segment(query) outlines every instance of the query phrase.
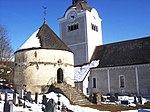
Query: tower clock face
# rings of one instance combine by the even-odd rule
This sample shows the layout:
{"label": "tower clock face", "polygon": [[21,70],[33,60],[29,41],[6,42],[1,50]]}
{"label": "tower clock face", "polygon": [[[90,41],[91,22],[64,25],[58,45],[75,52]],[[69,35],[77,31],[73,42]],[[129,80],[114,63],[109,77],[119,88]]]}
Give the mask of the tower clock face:
{"label": "tower clock face", "polygon": [[69,22],[73,22],[76,18],[77,16],[77,12],[76,11],[72,11],[68,13],[67,18]]}

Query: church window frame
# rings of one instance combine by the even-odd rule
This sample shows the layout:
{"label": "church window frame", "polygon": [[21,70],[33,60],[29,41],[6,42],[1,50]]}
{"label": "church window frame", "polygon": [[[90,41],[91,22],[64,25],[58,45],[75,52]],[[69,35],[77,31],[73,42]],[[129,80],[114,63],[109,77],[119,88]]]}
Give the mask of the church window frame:
{"label": "church window frame", "polygon": [[98,32],[98,26],[92,23],[91,24],[91,29],[97,32]]}
{"label": "church window frame", "polygon": [[93,78],[92,82],[94,83],[92,84],[94,89],[95,88],[97,87],[97,82],[96,78]]}
{"label": "church window frame", "polygon": [[125,76],[123,75],[119,75],[119,88],[125,88]]}
{"label": "church window frame", "polygon": [[72,23],[74,24],[69,24],[67,27],[67,31],[69,32],[72,31],[80,29],[79,28],[79,24],[77,23]]}
{"label": "church window frame", "polygon": [[62,68],[59,68],[57,71],[57,83],[63,83],[64,81],[64,72]]}

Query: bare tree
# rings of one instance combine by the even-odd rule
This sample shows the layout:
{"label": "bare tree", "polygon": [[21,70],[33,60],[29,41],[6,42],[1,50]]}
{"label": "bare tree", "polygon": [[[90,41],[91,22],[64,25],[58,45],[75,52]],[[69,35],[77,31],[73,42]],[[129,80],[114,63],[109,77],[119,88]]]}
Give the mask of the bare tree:
{"label": "bare tree", "polygon": [[13,69],[13,65],[12,67],[13,63],[11,62],[12,58],[12,54],[13,54],[9,39],[8,38],[8,34],[6,28],[0,24],[0,79],[3,79],[7,81],[8,82],[12,82],[13,80],[13,74],[14,70]]}
{"label": "bare tree", "polygon": [[6,62],[4,63],[11,61],[12,57],[12,50],[9,39],[8,40],[8,36],[6,28],[4,26],[0,25],[0,62],[3,62],[1,63]]}

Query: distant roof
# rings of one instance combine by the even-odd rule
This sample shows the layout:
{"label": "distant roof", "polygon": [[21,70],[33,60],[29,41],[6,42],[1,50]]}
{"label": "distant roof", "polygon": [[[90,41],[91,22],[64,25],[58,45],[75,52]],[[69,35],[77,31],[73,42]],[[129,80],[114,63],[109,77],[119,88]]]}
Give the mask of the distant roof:
{"label": "distant roof", "polygon": [[72,4],[66,11],[66,13],[69,9],[74,8],[75,8],[77,12],[85,11],[86,10],[91,11],[93,9],[87,4],[87,0],[73,0]]}
{"label": "distant roof", "polygon": [[91,61],[96,60],[100,60],[99,68],[104,67],[124,66],[127,65],[144,64],[150,63],[150,36],[148,37],[146,37],[138,39],[130,40],[121,42],[113,43],[105,45],[97,46],[95,50],[91,59]]}
{"label": "distant roof", "polygon": [[68,48],[66,44],[57,36],[49,26],[45,23],[40,27],[40,28],[29,37],[27,41],[25,41],[25,42],[16,52],[21,50],[34,49],[41,48],[48,49],[63,50],[69,51],[72,52],[70,48]]}

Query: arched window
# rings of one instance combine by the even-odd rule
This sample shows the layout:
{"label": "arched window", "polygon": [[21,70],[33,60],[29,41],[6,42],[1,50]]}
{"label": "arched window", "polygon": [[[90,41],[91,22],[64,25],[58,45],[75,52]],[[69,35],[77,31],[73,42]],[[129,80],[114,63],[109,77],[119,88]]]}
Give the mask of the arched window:
{"label": "arched window", "polygon": [[63,71],[60,67],[57,71],[57,83],[63,83]]}

